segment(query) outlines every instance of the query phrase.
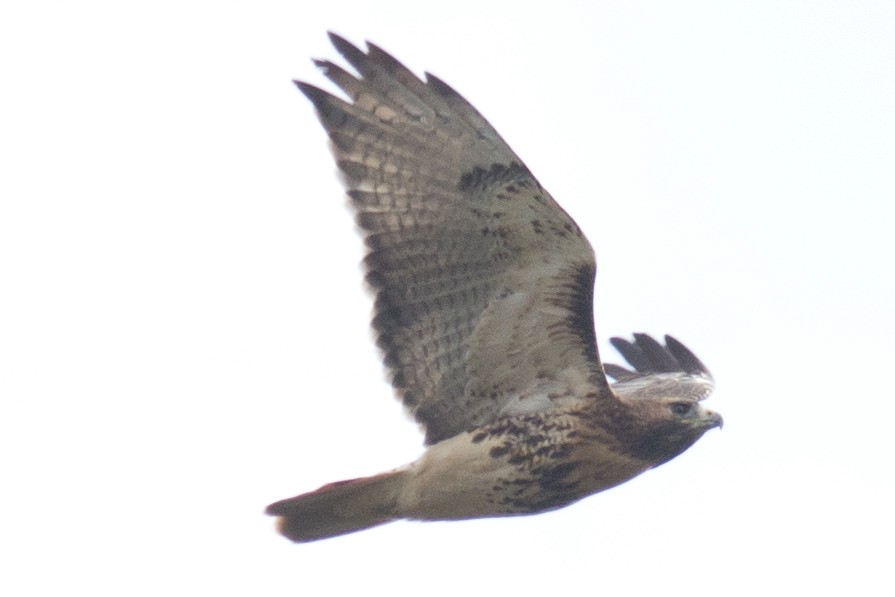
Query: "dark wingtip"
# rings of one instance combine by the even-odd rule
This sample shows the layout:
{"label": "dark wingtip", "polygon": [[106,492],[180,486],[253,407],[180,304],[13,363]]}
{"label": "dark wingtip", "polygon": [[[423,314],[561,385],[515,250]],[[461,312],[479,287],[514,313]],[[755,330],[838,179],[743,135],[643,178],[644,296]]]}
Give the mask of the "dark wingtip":
{"label": "dark wingtip", "polygon": [[440,96],[446,98],[462,98],[459,93],[441,79],[438,77],[428,72],[424,72],[427,85]]}
{"label": "dark wingtip", "polygon": [[330,95],[329,93],[315,86],[300,80],[294,80],[293,82],[298,88],[318,109],[323,105],[324,105],[327,99]]}
{"label": "dark wingtip", "polygon": [[352,64],[356,66],[357,62],[363,60],[366,55],[362,50],[341,36],[330,31],[328,35],[331,42],[338,52],[348,60]]}
{"label": "dark wingtip", "polygon": [[340,46],[349,46],[353,47],[354,46],[343,37],[336,33],[332,31],[328,31],[327,35],[330,41],[338,50]]}
{"label": "dark wingtip", "polygon": [[637,374],[621,366],[610,363],[605,363],[603,366],[605,374],[618,381],[623,381],[637,377]]}
{"label": "dark wingtip", "polygon": [[368,50],[368,55],[378,62],[384,62],[393,65],[404,66],[388,52],[384,50],[379,46],[368,41],[366,43]]}
{"label": "dark wingtip", "polygon": [[[636,371],[641,372],[649,368],[650,364],[646,356],[643,352],[638,342],[631,342],[626,339],[619,337],[613,337],[609,340],[613,346],[634,369]],[[635,333],[635,339],[638,337]]]}
{"label": "dark wingtip", "polygon": [[702,374],[711,378],[712,376],[709,370],[693,352],[677,339],[669,335],[665,335],[665,341],[669,351],[681,365],[686,372],[693,374]]}
{"label": "dark wingtip", "polygon": [[632,344],[631,342],[621,337],[611,337],[609,341],[612,345],[614,347],[618,350],[622,347],[626,347]]}
{"label": "dark wingtip", "polygon": [[649,335],[644,333],[634,334],[636,344],[639,346],[655,372],[671,372],[680,370],[680,366],[672,353],[666,347]]}
{"label": "dark wingtip", "polygon": [[609,341],[638,373],[656,373],[680,371],[694,375],[701,374],[711,378],[711,374],[702,362],[685,346],[675,338],[669,335],[664,336],[665,346],[646,333],[633,333],[634,342],[618,337],[612,337]]}

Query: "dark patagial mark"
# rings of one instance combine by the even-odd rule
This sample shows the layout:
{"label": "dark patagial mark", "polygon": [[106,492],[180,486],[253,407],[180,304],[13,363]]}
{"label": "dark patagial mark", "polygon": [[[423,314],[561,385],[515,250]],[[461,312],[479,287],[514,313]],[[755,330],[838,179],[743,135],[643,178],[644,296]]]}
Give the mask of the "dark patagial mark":
{"label": "dark patagial mark", "polygon": [[537,483],[538,492],[526,491],[527,487],[521,491],[513,492],[512,496],[500,501],[519,512],[542,512],[557,509],[575,501],[581,497],[576,493],[579,482],[568,479],[582,463],[578,462],[568,462],[536,469],[531,471],[533,483]]}
{"label": "dark patagial mark", "polygon": [[578,482],[567,481],[567,477],[577,468],[581,465],[579,462],[567,462],[549,467],[542,471],[538,478],[538,482],[541,488],[549,492],[565,492],[574,489]]}
{"label": "dark patagial mark", "polygon": [[459,190],[464,192],[475,191],[481,191],[502,183],[507,183],[518,180],[525,177],[531,177],[530,173],[526,167],[517,162],[513,162],[508,165],[494,163],[487,170],[477,166],[470,171],[462,175],[458,184]]}
{"label": "dark patagial mark", "polygon": [[493,458],[499,458],[505,455],[510,451],[510,447],[506,445],[503,446],[495,447],[489,451],[489,455]]}
{"label": "dark patagial mark", "polygon": [[592,362],[597,362],[596,340],[593,313],[593,293],[596,270],[594,264],[583,264],[577,267],[573,275],[568,276],[569,282],[554,292],[550,299],[552,304],[568,311],[569,315],[565,323],[567,330],[580,338],[581,346],[585,349],[587,358]]}

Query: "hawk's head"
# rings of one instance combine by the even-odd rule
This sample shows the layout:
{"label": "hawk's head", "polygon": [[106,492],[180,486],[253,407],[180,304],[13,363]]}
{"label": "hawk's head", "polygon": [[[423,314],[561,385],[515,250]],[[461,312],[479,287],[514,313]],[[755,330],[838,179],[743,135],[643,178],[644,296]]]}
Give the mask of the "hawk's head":
{"label": "hawk's head", "polygon": [[631,397],[624,401],[628,415],[628,423],[622,438],[636,457],[651,462],[656,467],[679,455],[691,446],[709,429],[723,426],[723,420],[720,415],[701,406],[700,399],[692,396],[671,394],[662,396],[649,396]]}
{"label": "hawk's head", "polygon": [[658,466],[680,454],[692,445],[709,429],[724,425],[721,416],[701,406],[700,402],[710,394],[715,384],[708,370],[691,351],[673,337],[666,336],[664,346],[646,334],[634,334],[634,343],[617,337],[610,341],[632,366],[633,370],[610,364],[605,365],[606,373],[617,380],[611,387],[623,406],[624,415],[619,422],[620,438],[626,443],[633,454]]}

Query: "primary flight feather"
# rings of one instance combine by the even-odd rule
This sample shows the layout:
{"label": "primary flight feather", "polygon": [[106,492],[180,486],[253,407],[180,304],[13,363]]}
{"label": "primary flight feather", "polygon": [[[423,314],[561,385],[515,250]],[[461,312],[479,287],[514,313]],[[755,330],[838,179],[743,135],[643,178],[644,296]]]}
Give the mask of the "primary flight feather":
{"label": "primary flight feather", "polygon": [[389,54],[369,43],[367,53],[331,33],[332,44],[356,71],[353,75],[330,61],[315,62],[348,97],[348,102],[305,82],[295,82],[313,104],[328,134],[368,248],[367,279],[376,292],[374,329],[398,396],[425,430],[427,450],[418,461],[381,475],[329,484],[313,492],[271,504],[266,512],[279,517],[278,528],[291,540],[305,542],[344,534],[398,519],[443,520],[535,513],[558,508],[630,479],[679,455],[723,419],[699,404],[712,390],[712,378],[703,364],[681,343],[667,335],[664,345],[641,333],[631,342],[613,337],[612,341],[634,370],[601,364],[596,346],[592,306],[596,267],[593,249],[577,225],[542,187],[487,121],[451,87],[428,73],[423,82]]}

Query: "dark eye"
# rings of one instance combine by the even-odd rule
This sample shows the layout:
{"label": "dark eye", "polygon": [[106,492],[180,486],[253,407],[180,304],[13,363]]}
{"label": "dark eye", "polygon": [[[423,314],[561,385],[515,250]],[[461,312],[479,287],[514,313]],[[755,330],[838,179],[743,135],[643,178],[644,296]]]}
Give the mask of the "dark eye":
{"label": "dark eye", "polygon": [[671,411],[676,415],[682,416],[690,413],[693,407],[693,403],[684,402],[671,403]]}

